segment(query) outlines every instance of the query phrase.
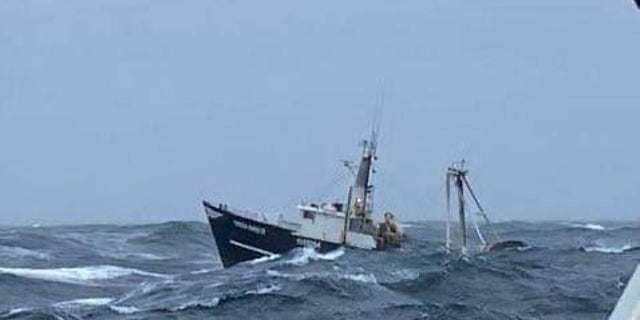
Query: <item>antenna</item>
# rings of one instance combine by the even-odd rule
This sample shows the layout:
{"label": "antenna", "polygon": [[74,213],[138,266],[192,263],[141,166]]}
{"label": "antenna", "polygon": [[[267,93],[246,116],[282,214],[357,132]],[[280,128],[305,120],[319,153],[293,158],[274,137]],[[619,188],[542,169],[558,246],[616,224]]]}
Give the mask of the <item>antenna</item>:
{"label": "antenna", "polygon": [[385,102],[385,98],[384,81],[380,81],[379,93],[374,106],[373,115],[372,125],[371,140],[372,156],[373,154],[375,160],[376,156],[376,152],[379,134],[380,134],[380,130],[382,119],[382,113],[384,106]]}

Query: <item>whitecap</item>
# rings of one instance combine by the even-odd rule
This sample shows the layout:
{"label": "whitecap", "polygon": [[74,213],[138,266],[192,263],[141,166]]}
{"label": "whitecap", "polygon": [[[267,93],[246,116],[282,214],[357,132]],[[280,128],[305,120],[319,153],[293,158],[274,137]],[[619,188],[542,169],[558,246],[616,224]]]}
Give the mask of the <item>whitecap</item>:
{"label": "whitecap", "polygon": [[293,274],[283,273],[276,270],[272,270],[270,269],[266,271],[267,275],[271,276],[272,277],[284,278],[289,279],[298,280],[298,281],[303,279],[306,278],[305,274]]}
{"label": "whitecap", "polygon": [[376,278],[373,274],[356,274],[352,275],[350,274],[346,274],[344,275],[340,275],[340,278],[348,280],[356,281],[357,282],[370,283],[377,284],[378,282]]}
{"label": "whitecap", "polygon": [[331,273],[311,273],[295,274],[283,273],[276,270],[267,270],[267,275],[274,277],[289,279],[293,280],[298,281],[305,279],[314,278],[331,278],[343,280],[348,280],[357,282],[368,283],[378,283],[377,278],[373,274],[357,273],[359,274]]}
{"label": "whitecap", "polygon": [[273,254],[275,255],[269,255],[265,256],[249,261],[250,264],[257,264],[275,260],[281,257],[281,255],[277,254]]}
{"label": "whitecap", "polygon": [[102,256],[111,258],[120,259],[134,259],[153,260],[155,261],[171,259],[171,257],[166,256],[162,256],[151,253],[135,253],[114,251],[105,251],[100,253]]}
{"label": "whitecap", "polygon": [[262,295],[272,293],[281,290],[282,288],[281,286],[273,284],[274,285],[270,285],[263,287],[261,287],[255,290],[251,290],[246,292],[246,294]]}
{"label": "whitecap", "polygon": [[132,254],[132,256],[137,257],[144,259],[151,260],[164,260],[171,259],[171,257],[164,256],[158,255],[151,253],[136,253]]}
{"label": "whitecap", "polygon": [[109,308],[117,313],[127,315],[136,313],[141,311],[141,310],[135,307],[131,306],[123,306],[109,305]]}
{"label": "whitecap", "polygon": [[126,276],[135,275],[151,277],[167,277],[166,275],[130,268],[106,265],[100,266],[93,266],[70,268],[39,269],[21,268],[0,268],[0,274],[10,274],[16,276],[34,279],[57,282],[77,284],[91,284],[92,281],[113,279]]}
{"label": "whitecap", "polygon": [[11,317],[18,314],[30,311],[32,309],[26,308],[17,308],[10,310],[6,315],[6,317]]}
{"label": "whitecap", "polygon": [[171,309],[171,311],[175,312],[178,311],[183,311],[190,308],[211,308],[215,307],[219,304],[220,300],[219,298],[212,298],[211,300],[205,301],[192,301]]}
{"label": "whitecap", "polygon": [[99,306],[108,304],[114,301],[114,299],[112,298],[88,298],[84,299],[79,299],[61,302],[54,304],[55,307],[62,307],[64,308],[69,307],[73,307],[81,305],[88,306]]}
{"label": "whitecap", "polygon": [[322,260],[327,260],[332,261],[337,259],[345,254],[345,251],[343,247],[341,247],[337,249],[323,254],[318,254],[316,255],[317,259]]}
{"label": "whitecap", "polygon": [[191,271],[190,274],[193,275],[197,275],[204,274],[216,271],[217,269],[199,269],[201,270]]}
{"label": "whitecap", "polygon": [[416,270],[408,269],[399,269],[401,270],[397,270],[391,271],[391,274],[395,277],[399,278],[403,280],[416,280],[420,277],[420,272]]}
{"label": "whitecap", "polygon": [[594,224],[590,223],[582,224],[576,223],[578,224],[571,224],[572,227],[577,228],[585,229],[590,230],[601,231],[608,230],[603,226],[598,224]]}
{"label": "whitecap", "polygon": [[625,245],[620,247],[605,247],[595,246],[583,247],[582,249],[586,252],[590,252],[609,253],[614,253],[616,254],[623,253],[630,250],[634,248],[632,245],[628,244]]}
{"label": "whitecap", "polygon": [[337,249],[323,254],[317,252],[311,248],[302,248],[289,260],[285,263],[296,265],[303,265],[307,264],[311,261],[321,260],[328,261],[332,261],[337,259],[346,253],[343,247]]}

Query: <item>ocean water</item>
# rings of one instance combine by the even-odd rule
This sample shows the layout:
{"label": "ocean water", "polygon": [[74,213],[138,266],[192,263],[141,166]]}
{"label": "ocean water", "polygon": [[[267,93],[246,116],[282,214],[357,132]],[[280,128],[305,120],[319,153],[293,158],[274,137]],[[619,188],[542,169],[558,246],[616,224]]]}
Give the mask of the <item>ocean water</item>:
{"label": "ocean water", "polygon": [[255,260],[224,270],[218,261],[214,242],[207,225],[197,222],[171,222],[157,225],[127,226],[98,225],[89,226],[0,228],[0,319],[368,319],[605,319],[614,306],[636,264],[640,263],[640,225],[629,223],[532,223],[512,222],[493,225],[491,233],[503,240],[523,240],[529,244],[526,248],[496,251],[462,257],[443,252],[443,224],[420,222],[405,226],[410,240],[404,248],[385,252],[367,252],[345,248],[322,255],[307,249],[295,250],[283,256]]}

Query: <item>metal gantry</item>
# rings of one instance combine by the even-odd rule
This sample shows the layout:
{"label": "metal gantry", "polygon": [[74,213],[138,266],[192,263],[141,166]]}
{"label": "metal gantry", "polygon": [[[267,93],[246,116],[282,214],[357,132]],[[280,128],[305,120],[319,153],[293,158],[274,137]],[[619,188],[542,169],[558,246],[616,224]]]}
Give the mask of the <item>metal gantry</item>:
{"label": "metal gantry", "polygon": [[451,250],[452,207],[451,198],[451,194],[452,188],[455,189],[457,196],[458,218],[460,226],[461,238],[461,248],[464,253],[467,249],[468,242],[467,225],[467,217],[472,223],[483,250],[488,249],[487,241],[483,234],[482,234],[476,221],[472,215],[468,215],[466,206],[465,189],[470,194],[472,199],[478,210],[477,214],[481,216],[486,224],[491,223],[467,178],[469,172],[466,168],[466,163],[464,159],[461,161],[453,164],[447,169],[446,178],[446,206],[447,210],[446,233],[446,247],[447,251]]}

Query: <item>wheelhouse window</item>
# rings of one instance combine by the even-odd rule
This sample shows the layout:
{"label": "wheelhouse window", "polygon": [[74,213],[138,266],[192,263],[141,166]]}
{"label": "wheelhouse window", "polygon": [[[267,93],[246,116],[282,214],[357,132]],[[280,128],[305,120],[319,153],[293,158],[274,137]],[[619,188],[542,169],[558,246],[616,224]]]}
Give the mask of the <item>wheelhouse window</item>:
{"label": "wheelhouse window", "polygon": [[310,211],[303,211],[303,218],[306,219],[314,220],[315,218],[315,213]]}

